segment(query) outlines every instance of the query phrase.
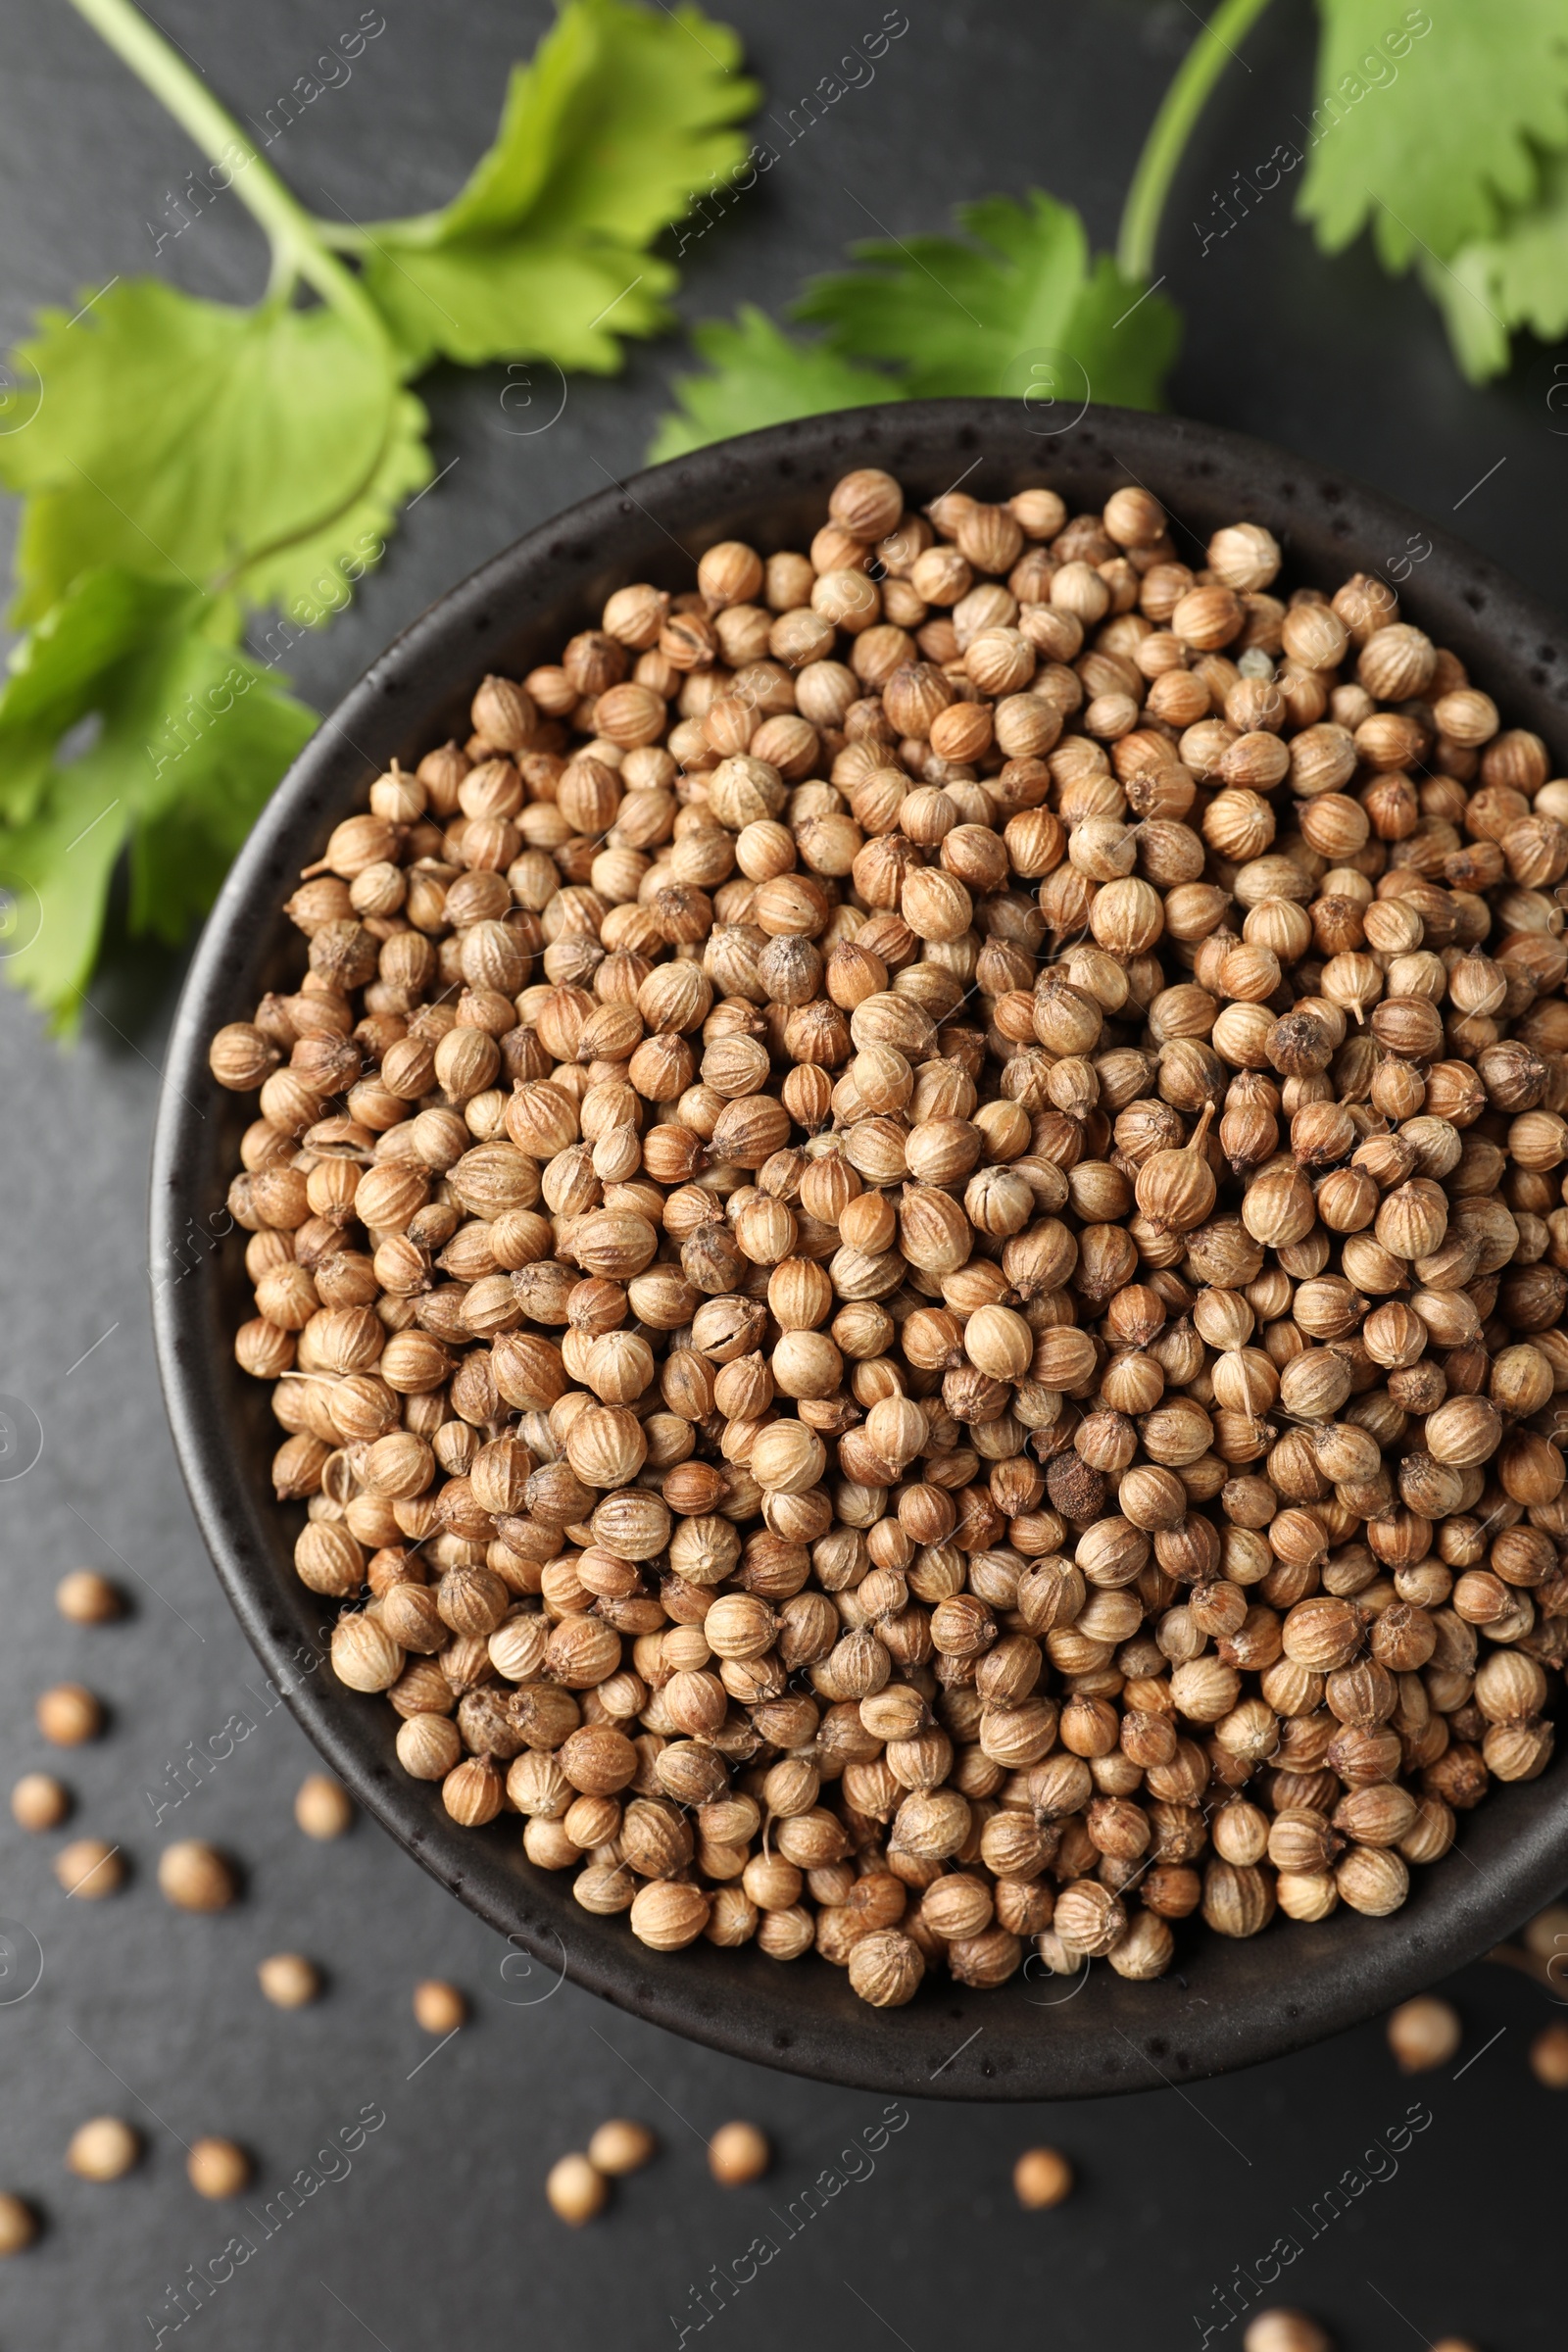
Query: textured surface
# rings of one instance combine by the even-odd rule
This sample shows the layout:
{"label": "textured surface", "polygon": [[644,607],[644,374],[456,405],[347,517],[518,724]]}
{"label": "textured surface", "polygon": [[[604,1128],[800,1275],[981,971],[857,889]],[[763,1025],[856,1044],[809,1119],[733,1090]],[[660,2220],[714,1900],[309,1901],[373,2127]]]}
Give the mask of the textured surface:
{"label": "textured surface", "polygon": [[[111,1701],[113,1737],[55,1764],[80,1794],[79,1826],[124,1842],[134,1878],[114,1902],[67,1905],[42,1840],[0,1830],[0,1910],[43,1946],[43,1982],[1,2009],[0,2182],[35,2196],[51,2226],[38,2249],[0,2273],[0,2348],[82,2352],[155,2338],[143,2316],[238,2226],[259,2250],[176,2339],[264,2352],[283,2343],[408,2352],[453,2331],[493,2342],[670,2344],[703,2317],[689,2295],[761,2231],[781,2250],[713,2324],[771,2352],[809,2332],[833,2352],[892,2338],[918,2352],[974,2341],[980,2292],[994,2327],[1064,2347],[1237,2340],[1212,2298],[1285,2236],[1303,2249],[1270,2291],[1318,2311],[1348,2352],[1465,2332],[1493,2352],[1542,2352],[1560,2332],[1546,2310],[1560,2107],[1525,2071],[1525,2044],[1558,2011],[1525,1978],[1483,1966],[1459,1982],[1466,2046],[1436,2078],[1397,2078],[1376,2028],[1195,2091],[1028,2110],[921,2105],[876,2156],[846,2154],[885,2104],[717,2058],[564,1986],[548,1988],[368,1823],[332,1848],[300,1838],[288,1806],[315,1753],[269,1692],[208,1565],[178,1486],[152,1369],[143,1233],[146,1154],[172,987],[168,971],[123,965],[93,993],[105,1015],[67,1061],[0,996],[1,1391],[25,1399],[44,1433],[37,1465],[0,1487],[5,1777],[44,1762],[29,1704],[45,1683],[79,1674]],[[1160,265],[1190,322],[1176,405],[1353,472],[1467,536],[1546,598],[1557,598],[1565,444],[1550,434],[1549,361],[1482,396],[1462,387],[1418,291],[1384,281],[1363,250],[1325,265],[1288,220],[1286,192],[1202,251],[1231,173],[1261,162],[1308,109],[1305,12],[1268,17],[1217,96],[1172,205]],[[949,200],[1044,179],[1107,241],[1136,144],[1193,24],[1183,7],[1127,0],[1019,12],[989,1],[968,11],[918,11],[871,88],[850,96],[741,209],[688,251],[687,314],[781,302],[853,236],[936,226]],[[34,304],[153,265],[147,228],[195,159],[59,0],[17,0],[0,112],[7,244],[0,320],[9,340]],[[443,483],[419,504],[355,613],[294,658],[301,688],[324,709],[420,607],[506,540],[639,464],[678,346],[639,353],[624,381],[573,386],[554,428],[520,438],[503,371],[430,380]],[[359,216],[444,198],[492,125],[504,65],[545,18],[539,5],[452,12],[410,0],[355,73],[290,131],[284,169]],[[186,1],[157,11],[228,99],[261,114],[357,12],[289,3],[233,13]],[[646,2116],[667,2148],[589,2240],[568,2236],[538,2195],[546,2165],[612,2111]],[[751,0],[727,10],[781,113],[882,13]],[[152,1885],[160,1845],[186,1834],[225,1842],[248,1867],[247,1901],[216,1921],[171,1913]],[[223,207],[165,248],[157,266],[201,292],[250,297],[260,286],[259,247]],[[71,2181],[61,2156],[76,2122],[118,2110],[148,2132],[144,2170],[112,2189]],[[257,2224],[189,2192],[180,2141],[229,2132],[258,2152]],[[736,2193],[710,2184],[699,2137],[737,2113],[762,2121],[781,2151],[772,2180]],[[263,2204],[368,2104],[388,2122],[270,2239]],[[66,1627],[49,1597],[58,1572],[91,1560],[134,1592],[135,1618],[102,1633]],[[1073,2153],[1082,2189],[1055,2215],[1018,2215],[1006,2180],[1017,2150],[1045,2138]],[[233,1714],[256,1727],[200,1790],[156,1826],[144,1791]],[[261,2003],[253,1964],[291,1947],[320,1959],[333,1983],[320,2008],[287,2016]],[[473,2029],[432,2056],[407,2006],[419,1975],[449,1974],[475,1996]],[[1434,2120],[1403,2151],[1386,2137],[1414,2101]],[[840,2188],[803,2223],[802,2191],[827,2166]],[[1464,2224],[1443,2241],[1431,2226],[1464,2182]],[[0,1986],[18,1991],[32,1973],[18,1937]],[[560,401],[541,370],[539,415]]]}

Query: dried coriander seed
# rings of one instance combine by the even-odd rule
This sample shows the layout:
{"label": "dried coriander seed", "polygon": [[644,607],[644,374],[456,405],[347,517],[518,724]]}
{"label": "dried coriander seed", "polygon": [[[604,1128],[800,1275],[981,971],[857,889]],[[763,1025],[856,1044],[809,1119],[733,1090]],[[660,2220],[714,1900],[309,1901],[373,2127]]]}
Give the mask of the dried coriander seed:
{"label": "dried coriander seed", "polygon": [[1069,2160],[1058,2150],[1043,2146],[1025,2150],[1013,2167],[1013,2186],[1019,2204],[1030,2210],[1048,2209],[1064,2201],[1072,2192],[1075,2185],[1074,2170]]}
{"label": "dried coriander seed", "polygon": [[100,1838],[85,1838],[70,1841],[55,1857],[53,1866],[57,1881],[67,1894],[84,1900],[97,1900],[119,1891],[125,1880],[125,1863],[119,1848]]}
{"label": "dried coriander seed", "polygon": [[574,2227],[582,2226],[602,2212],[609,2198],[609,2184],[602,2172],[595,2167],[585,2155],[573,2153],[559,2158],[546,2177],[546,2195],[553,2210],[562,2220]]}
{"label": "dried coriander seed", "polygon": [[1386,2030],[1389,2046],[1402,2072],[1423,2072],[1444,2064],[1457,2052],[1462,2038],[1462,2025],[1458,2014],[1451,2004],[1436,1996],[1424,1994],[1402,2004],[1390,2014]]}
{"label": "dried coriander seed", "polygon": [[600,2174],[616,2177],[639,2170],[658,2153],[658,2141],[651,2130],[641,2123],[624,2119],[612,2119],[597,2127],[588,2143],[587,2159]]}
{"label": "dried coriander seed", "polygon": [[353,1801],[337,1779],[325,1774],[312,1774],[303,1782],[295,1799],[294,1814],[298,1827],[313,1839],[328,1840],[341,1836],[351,1827],[355,1816]]}
{"label": "dried coriander seed", "polygon": [[76,1745],[97,1739],[105,1727],[103,1703],[83,1686],[69,1683],[56,1686],[40,1694],[35,1706],[37,1726],[43,1737],[54,1745]]}
{"label": "dried coriander seed", "polygon": [[1568,2030],[1560,2025],[1549,2025],[1537,2034],[1532,2040],[1529,2053],[1530,2068],[1538,2081],[1552,2089],[1568,2089]]}
{"label": "dried coriander seed", "polygon": [[198,1839],[179,1840],[165,1849],[158,1864],[158,1884],[166,1898],[176,1907],[193,1912],[214,1912],[227,1908],[238,1897],[239,1884],[233,1865],[212,1845]]}
{"label": "dried coriander seed", "polygon": [[14,1786],[11,1800],[12,1814],[19,1826],[30,1832],[43,1832],[59,1827],[69,1816],[74,1802],[70,1791],[51,1775],[36,1772],[24,1775]]}
{"label": "dried coriander seed", "polygon": [[95,1570],[81,1569],[71,1572],[62,1579],[56,1591],[56,1601],[61,1614],[74,1624],[99,1624],[113,1622],[123,1614],[125,1604],[122,1593],[110,1580]]}
{"label": "dried coriander seed", "polygon": [[284,2008],[297,2008],[315,2002],[322,1989],[319,1972],[312,1962],[297,1954],[286,1953],[270,1956],[258,1965],[258,1978],[264,1996],[273,2005]]}
{"label": "dried coriander seed", "polygon": [[250,2159],[239,2145],[226,2138],[204,2136],[192,2144],[187,2157],[187,2176],[193,2188],[203,2197],[216,2200],[240,2196],[253,2175]]}
{"label": "dried coriander seed", "polygon": [[38,2220],[32,2209],[24,2199],[12,2192],[0,2192],[0,2257],[8,2257],[24,2251],[33,2243],[38,2233]]}
{"label": "dried coriander seed", "polygon": [[466,2024],[468,2012],[466,1997],[455,1985],[440,1980],[423,1980],[416,1985],[413,1997],[413,2008],[416,2023],[428,2034],[447,2035]]}
{"label": "dried coriander seed", "polygon": [[731,2186],[745,2184],[762,2177],[772,2164],[772,2151],[767,2138],[759,2128],[748,2122],[738,2121],[721,2126],[709,2141],[709,2163],[711,2176],[720,2185]]}
{"label": "dried coriander seed", "polygon": [[67,2167],[80,2179],[105,2183],[120,2179],[139,2161],[143,2146],[138,2132],[120,2118],[101,2117],[82,2124],[72,2136],[66,2155]]}
{"label": "dried coriander seed", "polygon": [[1335,2352],[1331,2338],[1315,2321],[1300,2311],[1281,2308],[1259,2311],[1250,2322],[1243,2335],[1244,2352]]}

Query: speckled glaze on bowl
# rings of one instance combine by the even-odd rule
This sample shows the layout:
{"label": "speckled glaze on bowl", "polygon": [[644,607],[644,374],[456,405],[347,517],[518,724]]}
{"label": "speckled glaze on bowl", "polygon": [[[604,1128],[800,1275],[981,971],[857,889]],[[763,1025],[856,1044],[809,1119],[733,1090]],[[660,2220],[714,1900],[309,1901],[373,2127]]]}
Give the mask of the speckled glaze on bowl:
{"label": "speckled glaze on bowl", "polygon": [[151,1244],[159,1361],[178,1454],[206,1544],[246,1633],[302,1725],[354,1795],[452,1892],[534,1959],[522,1995],[546,1995],[563,1974],[621,2008],[724,2051],[827,2081],[902,2094],[1000,2100],[1090,2095],[1191,2082],[1299,2047],[1365,2018],[1482,1953],[1568,1883],[1568,1755],[1533,1783],[1497,1788],[1460,1827],[1459,1852],[1414,1874],[1411,1900],[1388,1921],[1342,1910],[1315,1927],[1279,1923],[1252,1941],[1228,1941],[1194,1922],[1178,1930],[1177,1967],[1155,1984],[1129,1984],[1102,1966],[1073,1981],[1024,1974],[987,1993],[929,1980],[910,2007],[878,2013],[856,1999],[843,1973],[812,1956],[785,1967],[750,1947],[657,1956],[635,1941],[624,1918],[591,1917],[572,1900],[568,1879],[529,1866],[511,1816],[476,1834],[447,1818],[436,1788],[408,1779],[395,1762],[393,1710],[337,1685],[323,1661],[326,1607],[292,1572],[293,1517],[274,1505],[267,1471],[277,1438],[266,1389],[234,1366],[231,1333],[250,1310],[239,1239],[212,1248],[249,1105],[212,1086],[205,1063],[209,1036],[300,971],[300,940],[280,910],[300,872],[394,756],[411,767],[431,745],[467,731],[466,703],[485,672],[520,675],[596,618],[610,590],[639,578],[683,588],[703,548],[735,535],[767,550],[808,544],[836,476],[857,465],[888,467],[920,504],[956,484],[991,500],[1045,482],[1078,510],[1136,480],[1164,501],[1186,553],[1233,518],[1265,522],[1284,543],[1289,581],[1331,588],[1353,567],[1384,568],[1428,544],[1407,581],[1407,613],[1458,654],[1511,723],[1537,729],[1568,768],[1568,639],[1558,618],[1469,550],[1392,502],[1257,442],[1173,418],[1100,408],[1052,437],[1019,402],[957,400],[890,405],[804,420],[703,450],[603,492],[518,541],[442,598],[397,639],[326,720],[272,798],[232,870],[193,960],[167,1064],[152,1174]]}

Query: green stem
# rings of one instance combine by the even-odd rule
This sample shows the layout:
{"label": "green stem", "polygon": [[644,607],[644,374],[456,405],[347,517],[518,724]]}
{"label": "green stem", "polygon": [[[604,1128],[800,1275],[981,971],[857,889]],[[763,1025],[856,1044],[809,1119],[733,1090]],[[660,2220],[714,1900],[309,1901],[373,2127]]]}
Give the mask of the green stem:
{"label": "green stem", "polygon": [[379,317],[353,275],[326,248],[316,222],[259,153],[254,144],[176,51],[127,0],[72,0],[72,4],[196,142],[209,162],[230,170],[236,195],[268,234],[273,253],[273,284],[285,286],[302,275],[324,301],[382,344],[386,334]]}
{"label": "green stem", "polygon": [[1267,4],[1267,0],[1224,0],[1184,58],[1152,123],[1128,191],[1118,235],[1117,264],[1123,274],[1131,280],[1146,280],[1152,271],[1161,214],[1178,162],[1199,117],[1227,61],[1235,57],[1235,48]]}

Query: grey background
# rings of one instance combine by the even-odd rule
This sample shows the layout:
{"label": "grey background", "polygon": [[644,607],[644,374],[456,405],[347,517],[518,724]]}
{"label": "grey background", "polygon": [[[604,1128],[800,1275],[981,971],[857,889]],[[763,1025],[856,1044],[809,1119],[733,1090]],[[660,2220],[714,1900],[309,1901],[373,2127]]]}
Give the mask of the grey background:
{"label": "grey background", "polygon": [[[101,979],[79,1047],[60,1054],[10,991],[0,991],[0,1388],[36,1414],[44,1450],[25,1477],[0,1484],[0,1776],[48,1764],[77,1792],[75,1828],[122,1841],[133,1878],[117,1899],[68,1905],[49,1870],[57,1844],[0,1825],[0,1914],[22,1928],[0,1957],[0,2183],[31,2196],[48,2220],[41,2244],[0,2271],[0,2352],[79,2352],[148,2341],[167,2286],[221,2249],[231,2223],[186,2185],[182,2142],[219,2131],[256,2152],[254,2211],[367,2105],[386,2112],[345,2178],[318,2190],[178,2335],[243,2352],[288,2343],[405,2352],[435,2341],[675,2344],[710,2265],[732,2260],[827,2165],[880,2115],[884,2102],[724,2061],[504,1963],[505,1950],[367,1823],[325,1848],[295,1831],[290,1802],[312,1751],[268,1696],[197,1543],[169,1447],[151,1357],[143,1235],[146,1157],[175,966],[122,954]],[[1289,2233],[1306,2248],[1274,2294],[1315,2310],[1349,2352],[1465,2333],[1491,2352],[1528,2352],[1550,2341],[1560,2109],[1524,2064],[1551,1998],[1522,1976],[1481,1965],[1451,1987],[1467,2023],[1460,2059],[1432,2077],[1400,2079],[1375,2023],[1315,2052],[1191,2091],[1044,2110],[916,2105],[877,2156],[711,2324],[715,2340],[935,2351],[1007,2329],[1054,2347],[1240,2341],[1218,2319],[1212,2291]],[[1527,353],[1499,387],[1466,388],[1421,293],[1384,279],[1363,248],[1326,264],[1289,218],[1289,185],[1203,256],[1198,232],[1233,172],[1261,163],[1308,110],[1312,27],[1301,0],[1277,0],[1212,101],[1169,208],[1159,263],[1189,321],[1173,405],[1349,469],[1466,535],[1548,598],[1557,596],[1565,452],[1544,404],[1551,360]],[[1096,244],[1108,244],[1141,135],[1196,24],[1182,0],[938,8],[909,0],[910,28],[880,68],[687,255],[686,318],[783,301],[879,216],[897,233],[940,228],[951,201],[1039,183],[1083,209]],[[196,156],[62,0],[9,0],[0,104],[0,331],[11,341],[35,307],[155,266],[194,292],[253,300],[262,283],[262,247],[230,198],[154,257],[150,229]],[[351,613],[298,652],[299,689],[323,710],[408,617],[510,537],[638,465],[684,347],[635,349],[620,379],[573,379],[558,423],[528,437],[500,369],[426,378],[440,484],[414,509]],[[366,218],[442,201],[491,134],[508,63],[532,47],[546,9],[386,0],[387,30],[272,153],[307,201]],[[353,6],[164,0],[159,16],[235,110],[262,113],[360,13]],[[881,15],[880,7],[729,5],[771,108],[786,112]],[[652,2122],[665,2151],[584,2237],[555,2222],[540,2194],[547,2165],[612,2112]],[[161,1844],[193,1834],[221,1842],[245,1865],[246,1899],[217,1920],[172,1913],[153,1885]],[[62,2168],[71,2130],[100,2112],[122,2112],[147,2132],[143,2167],[111,2188],[77,2183]],[[108,1739],[61,1758],[31,1729],[35,1691],[68,1675],[88,1681],[114,1711]],[[181,1749],[239,1713],[256,1727],[205,1786],[156,1827],[147,1795]],[[767,2182],[726,2193],[708,2180],[703,2139],[732,2115],[760,2121],[779,2150]],[[1081,2188],[1054,2215],[1019,2214],[1007,2180],[1017,2151],[1044,2138],[1072,2154]],[[135,1598],[121,1627],[81,1631],[55,1614],[57,1576],[82,1562],[107,1568]],[[330,1972],[329,1998],[290,2015],[261,2001],[254,1964],[276,1949],[303,1949]],[[409,2014],[413,1982],[449,1975],[471,1994],[472,2026],[435,2053]],[[1312,2201],[1356,2164],[1385,2176],[1310,2237]],[[1432,2119],[1402,2155],[1363,2157],[1414,2102]],[[42,1982],[21,1990],[29,1934],[43,1952]],[[561,395],[538,369],[538,416]]]}

